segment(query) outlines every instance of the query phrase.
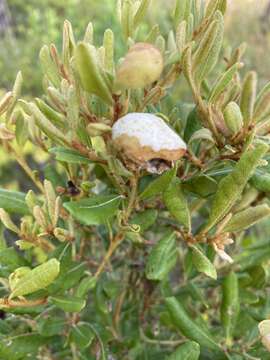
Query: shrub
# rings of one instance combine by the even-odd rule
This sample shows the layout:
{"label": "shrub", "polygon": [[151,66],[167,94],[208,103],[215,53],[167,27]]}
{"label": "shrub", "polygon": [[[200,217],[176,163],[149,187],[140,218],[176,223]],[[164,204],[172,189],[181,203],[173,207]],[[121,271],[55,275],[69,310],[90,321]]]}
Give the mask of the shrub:
{"label": "shrub", "polygon": [[[201,1],[176,1],[173,28],[165,39],[155,26],[146,37],[139,29],[149,5],[149,0],[133,1],[118,1],[117,12],[125,41],[126,54],[123,59],[114,60],[118,41],[110,28],[105,31],[102,47],[93,42],[92,24],[88,26],[82,41],[76,43],[70,22],[64,22],[62,54],[55,45],[43,46],[40,52],[44,92],[42,97],[27,101],[21,98],[22,74],[18,74],[13,89],[0,100],[1,119],[0,136],[3,148],[14,157],[33,183],[33,188],[26,193],[0,189],[0,217],[5,228],[1,238],[1,295],[0,304],[2,311],[0,353],[2,359],[235,359],[269,359],[269,301],[267,296],[269,251],[268,237],[257,238],[255,230],[245,231],[269,216],[270,175],[268,162],[269,124],[269,83],[258,94],[256,72],[241,73],[243,46],[221,57],[223,38],[223,19],[226,8],[226,0],[210,0],[205,7]],[[37,150],[48,155],[42,170],[31,169],[21,150],[29,143]],[[172,94],[179,78],[185,78],[193,101],[192,105],[174,101],[177,93]]]}

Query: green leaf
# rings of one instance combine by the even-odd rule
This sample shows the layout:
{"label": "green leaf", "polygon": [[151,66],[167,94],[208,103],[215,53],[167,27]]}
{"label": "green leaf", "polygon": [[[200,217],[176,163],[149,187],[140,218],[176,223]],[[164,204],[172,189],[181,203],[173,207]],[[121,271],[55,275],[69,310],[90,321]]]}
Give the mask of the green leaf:
{"label": "green leaf", "polygon": [[35,98],[35,102],[42,113],[57,127],[61,129],[65,129],[66,125],[65,116],[56,111],[48,105],[42,100],[38,98]]}
{"label": "green leaf", "polygon": [[220,352],[221,350],[220,346],[216,343],[214,339],[209,335],[199,326],[195,323],[193,318],[191,318],[179,301],[174,297],[170,297],[165,299],[165,303],[173,323],[177,328],[179,330],[188,338],[196,342],[202,346],[202,347],[207,348],[214,351]]}
{"label": "green leaf", "polygon": [[70,334],[70,341],[71,343],[75,343],[78,347],[80,349],[85,349],[89,347],[93,341],[95,337],[95,334],[91,328],[87,323],[80,322],[77,324],[72,326]]}
{"label": "green leaf", "polygon": [[87,302],[83,299],[78,297],[72,296],[68,295],[70,296],[53,296],[49,297],[49,303],[51,303],[66,312],[79,312],[85,307],[86,303]]}
{"label": "green leaf", "polygon": [[89,291],[95,288],[97,282],[97,278],[93,276],[90,276],[83,278],[77,288],[75,294],[77,297],[81,298],[87,295]]}
{"label": "green leaf", "polygon": [[209,98],[209,102],[210,102],[214,103],[225,90],[226,90],[233,79],[238,70],[240,69],[241,65],[240,63],[235,63],[237,64],[232,65],[225,73],[221,75],[217,82],[211,91]]}
{"label": "green leaf", "polygon": [[130,221],[130,224],[140,225],[140,232],[143,233],[155,223],[158,215],[158,211],[153,209],[146,209],[146,210],[140,213],[135,214]]}
{"label": "green leaf", "polygon": [[170,355],[167,359],[168,360],[198,360],[200,355],[200,348],[199,344],[193,341],[187,341],[187,342],[177,348],[174,353]]}
{"label": "green leaf", "polygon": [[257,75],[255,72],[251,71],[246,76],[244,80],[242,92],[241,97],[241,101],[240,106],[243,116],[245,125],[248,125],[252,119],[253,118],[254,108],[256,98],[257,86]]}
{"label": "green leaf", "polygon": [[28,354],[30,354],[32,359],[35,359],[38,354],[38,350],[48,342],[47,339],[35,333],[27,333],[17,336],[15,336],[11,341],[10,336],[4,337],[6,338],[1,339],[0,344],[0,358],[7,360],[24,360],[28,358]]}
{"label": "green leaf", "polygon": [[238,284],[237,276],[234,272],[230,272],[224,279],[222,285],[222,293],[221,316],[221,321],[223,325],[226,334],[227,344],[231,346],[231,336],[232,338],[234,328],[236,323],[240,308],[239,307]]}
{"label": "green leaf", "polygon": [[64,207],[68,210],[75,219],[81,223],[88,225],[106,224],[110,218],[114,216],[119,208],[120,202],[123,197],[120,195],[96,195],[89,198],[77,201],[69,202],[64,203]]}
{"label": "green leaf", "polygon": [[95,47],[89,44],[81,42],[77,46],[75,52],[75,58],[78,70],[82,84],[85,90],[100,97],[105,102],[110,105],[112,104],[112,97],[110,89],[108,80],[102,69],[99,65],[98,58]]}
{"label": "green leaf", "polygon": [[69,163],[82,164],[87,164],[92,163],[92,161],[86,157],[82,155],[77,151],[75,150],[62,147],[56,147],[49,149],[49,152],[55,154],[56,160],[65,162]]}
{"label": "green leaf", "polygon": [[37,321],[37,329],[41,336],[48,337],[61,334],[63,331],[66,324],[66,319],[61,317],[54,316],[50,316],[47,318],[39,318]]}
{"label": "green leaf", "polygon": [[112,30],[111,29],[107,29],[104,33],[103,45],[105,50],[104,61],[104,67],[107,72],[111,74],[114,74],[114,34]]}
{"label": "green leaf", "polygon": [[193,134],[202,127],[201,124],[198,114],[197,109],[197,107],[193,107],[195,108],[191,111],[190,112],[187,118],[186,123],[184,134],[184,140],[188,143]]}
{"label": "green leaf", "polygon": [[175,166],[174,168],[164,173],[151,182],[146,188],[140,195],[140,199],[143,200],[150,198],[164,192],[172,180],[175,176],[177,169]]}
{"label": "green leaf", "polygon": [[192,252],[192,260],[194,265],[199,272],[201,272],[214,279],[217,279],[217,274],[216,270],[214,266],[210,261],[197,246],[193,245],[191,246]]}
{"label": "green leaf", "polygon": [[43,72],[48,78],[51,83],[57,88],[60,84],[60,78],[56,64],[53,61],[51,57],[49,47],[45,44],[41,49],[39,55],[39,57],[41,64]]}
{"label": "green leaf", "polygon": [[58,275],[60,269],[60,265],[59,261],[55,259],[52,259],[40,265],[33,269],[29,272],[17,282],[9,298],[11,299],[15,297],[26,295],[45,288],[53,282]]}
{"label": "green leaf", "polygon": [[163,280],[166,276],[172,269],[175,266],[177,259],[176,245],[175,240],[176,240],[174,232],[169,232],[171,233],[166,234],[163,238],[156,243],[152,249],[147,260],[145,272],[146,272],[146,277],[150,280]]}
{"label": "green leaf", "polygon": [[174,24],[176,28],[182,20],[188,20],[188,17],[191,11],[192,0],[177,0],[174,12]]}
{"label": "green leaf", "polygon": [[16,250],[12,247],[8,247],[0,251],[0,262],[1,266],[6,266],[12,271],[21,266],[23,266],[27,264],[27,263],[22,256],[20,256]]}
{"label": "green leaf", "polygon": [[3,189],[0,189],[0,208],[2,208],[8,212],[11,213],[19,213],[17,214],[25,215],[29,214],[29,210],[27,205],[25,201],[25,194],[20,192],[7,190]]}
{"label": "green leaf", "polygon": [[207,5],[205,12],[205,17],[207,18],[213,16],[214,13],[218,10],[222,12],[222,14],[224,14],[226,10],[227,6],[227,0],[210,0]]}
{"label": "green leaf", "polygon": [[215,180],[209,176],[204,175],[200,175],[192,178],[182,184],[183,188],[188,191],[192,193],[201,197],[206,198],[215,193],[217,189],[217,184],[216,180]]}
{"label": "green leaf", "polygon": [[197,49],[194,55],[193,68],[195,72],[195,78],[197,83],[200,84],[207,76],[213,69],[217,63],[223,40],[224,25],[223,21],[223,17],[220,11],[216,11],[215,18],[212,22],[203,36]]}
{"label": "green leaf", "polygon": [[265,155],[268,150],[268,145],[261,143],[256,145],[254,149],[246,151],[242,156],[231,173],[221,180],[219,184],[218,189],[213,200],[209,218],[205,231],[210,229],[228,213],[239,197],[243,191],[249,179],[254,172],[256,168],[259,164],[261,158]]}
{"label": "green leaf", "polygon": [[27,105],[30,113],[34,116],[37,126],[51,139],[57,143],[63,145],[68,145],[69,143],[67,138],[64,133],[60,130],[43,114],[35,103],[28,103]]}
{"label": "green leaf", "polygon": [[267,204],[264,204],[253,207],[251,207],[238,213],[233,216],[224,229],[224,231],[228,232],[241,231],[246,229],[250,227],[269,216],[270,214],[270,208]]}
{"label": "green leaf", "polygon": [[148,8],[150,4],[151,0],[141,0],[140,6],[139,7],[134,16],[133,22],[134,28],[135,29],[137,28],[140,23],[143,19],[146,14]]}
{"label": "green leaf", "polygon": [[122,3],[122,11],[121,18],[122,32],[125,38],[126,41],[129,37],[132,38],[134,27],[133,7],[133,2],[132,4],[131,0],[123,0]]}
{"label": "green leaf", "polygon": [[169,211],[173,217],[189,231],[191,230],[191,223],[190,214],[186,198],[184,194],[182,188],[180,179],[173,179],[163,194],[164,203]]}
{"label": "green leaf", "polygon": [[270,97],[270,83],[269,81],[259,93],[255,103],[254,120],[256,122],[257,122],[265,118],[270,112],[270,101],[269,103]]}
{"label": "green leaf", "polygon": [[16,140],[19,146],[22,147],[24,146],[28,138],[28,127],[24,118],[22,111],[19,109],[14,112],[14,120],[16,123],[16,129],[15,133],[16,137]]}
{"label": "green leaf", "polygon": [[255,174],[251,177],[250,183],[258,190],[266,193],[270,192],[270,173],[266,172],[261,169],[258,169]]}

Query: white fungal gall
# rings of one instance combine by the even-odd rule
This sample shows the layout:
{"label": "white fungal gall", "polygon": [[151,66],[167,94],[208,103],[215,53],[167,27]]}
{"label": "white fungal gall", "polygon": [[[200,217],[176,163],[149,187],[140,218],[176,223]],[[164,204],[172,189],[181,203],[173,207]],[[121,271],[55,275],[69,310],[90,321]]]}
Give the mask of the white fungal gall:
{"label": "white fungal gall", "polygon": [[117,70],[116,75],[116,79],[115,88],[118,89],[124,88],[135,89],[142,88],[158,80],[163,70],[163,58],[161,52],[155,47],[151,44],[145,43],[137,43],[130,48],[123,61]]}
{"label": "white fungal gall", "polygon": [[186,151],[186,144],[161,118],[155,115],[146,113],[130,113],[119,119],[114,125],[112,129],[112,137],[116,147],[132,160],[140,163],[149,161],[155,159],[161,159],[170,162],[180,159]]}

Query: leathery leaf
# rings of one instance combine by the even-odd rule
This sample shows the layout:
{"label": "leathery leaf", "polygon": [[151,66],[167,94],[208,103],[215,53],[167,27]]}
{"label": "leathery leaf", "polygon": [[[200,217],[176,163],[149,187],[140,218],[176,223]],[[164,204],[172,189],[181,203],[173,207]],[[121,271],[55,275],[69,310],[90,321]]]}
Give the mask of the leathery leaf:
{"label": "leathery leaf", "polygon": [[270,208],[267,204],[264,204],[253,207],[250,207],[234,215],[230,221],[228,223],[224,229],[224,231],[229,232],[239,231],[244,230],[252,226],[270,215]]}
{"label": "leathery leaf", "polygon": [[222,294],[221,317],[221,321],[223,325],[226,335],[228,345],[230,345],[231,339],[236,322],[239,312],[239,305],[238,284],[238,280],[236,275],[234,272],[230,272],[224,279],[222,285]]}
{"label": "leathery leaf", "polygon": [[181,345],[169,356],[167,360],[198,360],[200,355],[200,348],[199,344],[193,341],[188,341]]}
{"label": "leathery leaf", "polygon": [[198,271],[203,273],[212,278],[215,279],[217,278],[217,274],[216,270],[214,266],[210,261],[197,246],[192,245],[191,247],[192,251],[192,261],[194,265]]}
{"label": "leathery leaf", "polygon": [[84,199],[77,201],[68,202],[64,203],[64,207],[68,210],[75,219],[84,224],[89,225],[95,225],[107,223],[108,220],[113,216],[114,216],[119,206],[122,196],[120,195],[97,195],[90,198]]}
{"label": "leathery leaf", "polygon": [[208,222],[204,231],[208,231],[222,219],[230,210],[243,191],[249,179],[255,170],[258,165],[260,160],[266,153],[268,149],[267,145],[263,143],[259,143],[251,150],[247,150],[242,156],[231,173],[221,180],[214,198],[212,205]]}
{"label": "leathery leaf", "polygon": [[89,92],[98,96],[108,104],[112,104],[112,98],[108,82],[108,80],[101,67],[99,66],[97,57],[96,50],[92,45],[82,42],[80,42],[76,48],[75,53],[75,57],[78,70],[82,84],[85,90]]}
{"label": "leathery leaf", "polygon": [[153,247],[148,258],[146,266],[146,277],[150,280],[163,280],[166,276],[172,269],[174,267],[177,260],[176,246],[175,241],[175,236],[174,232],[169,232]]}
{"label": "leathery leaf", "polygon": [[195,320],[191,318],[182,305],[175,297],[170,297],[165,299],[165,303],[168,311],[170,315],[172,321],[177,328],[188,338],[196,342],[202,346],[202,347],[207,348],[214,351],[220,352],[221,350],[220,346],[216,343],[214,339],[209,335],[199,326],[193,321]]}
{"label": "leathery leaf", "polygon": [[171,214],[179,223],[183,225],[190,231],[191,229],[191,223],[189,210],[186,198],[182,190],[181,186],[181,182],[177,179],[173,179],[165,191],[163,195],[164,202],[166,206]]}

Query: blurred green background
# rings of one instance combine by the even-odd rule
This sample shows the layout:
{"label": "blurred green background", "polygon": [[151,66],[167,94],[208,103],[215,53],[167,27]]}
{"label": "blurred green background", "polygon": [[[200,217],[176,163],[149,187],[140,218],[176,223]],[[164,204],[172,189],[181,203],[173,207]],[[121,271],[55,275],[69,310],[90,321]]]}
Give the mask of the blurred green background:
{"label": "blurred green background", "polygon": [[[61,48],[62,26],[64,19],[70,20],[73,26],[75,35],[77,39],[81,38],[89,21],[93,21],[95,28],[95,41],[101,42],[103,32],[108,26],[117,32],[118,25],[115,8],[115,0],[29,0],[25,1],[19,0],[0,0],[0,88],[10,89],[18,70],[22,70],[24,77],[24,93],[38,95],[41,91],[41,72],[38,62],[38,56],[39,50],[43,44],[55,43],[60,50]],[[270,0],[229,0],[227,16],[226,45],[235,46],[244,41],[248,42],[248,48],[246,56],[246,65],[248,69],[253,68],[257,70],[262,82],[268,81],[270,72],[268,56],[270,48]],[[170,19],[174,0],[153,0],[155,4],[152,8],[154,12],[148,14],[147,23],[142,31],[147,32],[151,26],[157,22],[161,24],[161,31],[165,32],[171,26]],[[118,38],[117,49],[121,53],[121,42]]]}

